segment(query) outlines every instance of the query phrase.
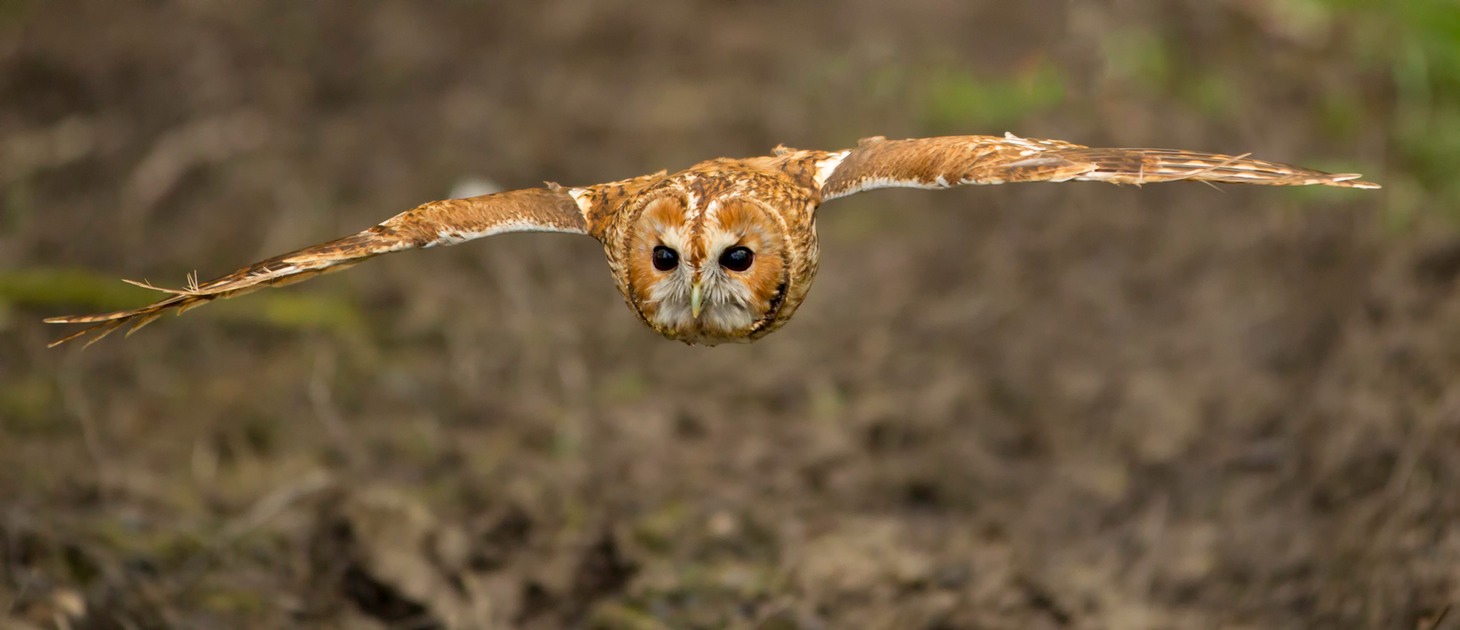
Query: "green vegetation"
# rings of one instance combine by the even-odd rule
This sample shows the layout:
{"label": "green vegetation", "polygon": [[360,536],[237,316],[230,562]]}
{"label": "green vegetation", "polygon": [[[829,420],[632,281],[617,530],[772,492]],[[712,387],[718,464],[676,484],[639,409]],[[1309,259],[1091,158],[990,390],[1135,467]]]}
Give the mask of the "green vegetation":
{"label": "green vegetation", "polygon": [[1460,179],[1453,174],[1460,161],[1460,8],[1451,0],[1284,0],[1273,9],[1289,22],[1290,31],[1321,34],[1312,38],[1323,45],[1326,54],[1337,54],[1353,65],[1387,79],[1388,85],[1379,84],[1379,90],[1359,85],[1328,93],[1317,117],[1327,132],[1339,137],[1353,137],[1365,129],[1382,128],[1391,169],[1381,178],[1389,190],[1386,217],[1392,229],[1404,228],[1417,211],[1436,211],[1452,221],[1460,221]]}
{"label": "green vegetation", "polygon": [[924,101],[924,125],[940,133],[961,133],[972,128],[998,129],[1013,125],[1027,116],[1050,110],[1061,104],[1065,98],[1065,78],[1060,69],[1043,61],[1038,61],[1005,76],[981,76],[961,67],[940,67],[918,78],[920,84],[915,92],[922,94]]}
{"label": "green vegetation", "polygon": [[[1460,158],[1460,7],[1452,0],[1283,0],[1264,7],[1264,17],[1306,54],[1331,59],[1365,70],[1374,81],[1331,85],[1313,112],[1317,129],[1336,139],[1358,142],[1364,132],[1381,131],[1390,171],[1372,174],[1388,188],[1386,216],[1392,228],[1403,228],[1418,211],[1439,212],[1453,221],[1460,221],[1460,179],[1453,175]],[[1155,33],[1134,30],[1109,34],[1102,43],[1107,69],[1126,83],[1152,97],[1166,96],[1216,120],[1232,120],[1253,115],[1250,107],[1244,111],[1241,59],[1223,57],[1219,63],[1207,52],[1202,64],[1191,63],[1183,53],[1175,32]],[[1373,164],[1326,164],[1305,158],[1304,163],[1329,170],[1374,172]],[[1307,201],[1328,197],[1325,191],[1303,191],[1291,193]]]}
{"label": "green vegetation", "polygon": [[0,433],[10,437],[52,435],[74,430],[74,424],[68,421],[59,421],[54,413],[59,397],[54,380],[41,375],[29,374],[10,379],[0,386]]}
{"label": "green vegetation", "polygon": [[31,9],[31,0],[0,0],[0,25],[21,23]]}
{"label": "green vegetation", "polygon": [[1220,120],[1235,118],[1241,111],[1241,87],[1237,80],[1221,71],[1199,71],[1185,66],[1175,52],[1173,42],[1156,34],[1139,30],[1116,31],[1102,39],[1102,51],[1108,70],[1115,78],[1152,97],[1166,96],[1204,116]]}
{"label": "green vegetation", "polygon": [[[34,268],[30,269],[0,271],[0,311],[12,306],[25,306],[58,312],[100,312],[139,307],[158,298],[159,293],[118,281],[115,277],[85,270],[57,268]],[[341,296],[317,292],[285,292],[281,291],[252,296],[247,300],[222,302],[205,307],[227,320],[245,323],[261,323],[285,329],[322,329],[346,337],[355,337],[365,330],[365,319],[354,302]]]}
{"label": "green vegetation", "polygon": [[1402,3],[1379,0],[1323,0],[1334,9],[1349,15],[1363,40],[1366,61],[1391,74],[1395,95],[1393,111],[1388,113],[1392,147],[1398,168],[1420,188],[1435,194],[1447,216],[1460,221],[1460,179],[1454,175],[1460,160],[1460,8],[1451,0],[1406,0]]}
{"label": "green vegetation", "polygon": [[135,307],[157,298],[155,292],[121,282],[112,277],[105,277],[90,271],[79,269],[43,268],[39,269],[9,270],[0,272],[0,304],[29,305],[47,307],[82,307],[99,311],[107,311]]}

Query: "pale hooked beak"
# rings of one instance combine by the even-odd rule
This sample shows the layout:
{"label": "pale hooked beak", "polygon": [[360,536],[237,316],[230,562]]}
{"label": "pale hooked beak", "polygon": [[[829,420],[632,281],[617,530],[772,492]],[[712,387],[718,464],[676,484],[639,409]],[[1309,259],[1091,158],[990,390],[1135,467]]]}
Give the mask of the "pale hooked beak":
{"label": "pale hooked beak", "polygon": [[702,292],[701,285],[697,280],[692,284],[691,303],[691,310],[692,318],[698,319],[702,311]]}

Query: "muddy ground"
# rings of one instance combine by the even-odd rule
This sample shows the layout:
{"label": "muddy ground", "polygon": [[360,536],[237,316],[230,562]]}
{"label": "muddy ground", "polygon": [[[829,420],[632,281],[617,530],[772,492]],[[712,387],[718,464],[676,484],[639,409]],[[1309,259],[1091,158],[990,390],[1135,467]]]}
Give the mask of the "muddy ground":
{"label": "muddy ground", "polygon": [[[1064,1],[645,2],[427,3],[0,1],[0,530],[0,628],[430,627],[617,628],[1460,628],[1444,610],[1460,597],[1460,241],[1453,208],[1409,177],[1388,129],[1402,93],[1344,16],[1314,21],[1315,3]],[[820,281],[790,326],[754,345],[695,349],[658,338],[625,310],[591,239],[521,234],[372,262],[347,273],[201,310],[89,348],[44,348],[61,331],[41,317],[142,303],[116,276],[173,284],[364,227],[419,202],[477,186],[593,183],[776,146],[841,147],[866,137],[1005,132],[1080,142],[1215,150],[1366,172],[1386,190],[1329,194],[1177,184],[1133,188],[1072,184],[871,193],[824,208]]]}

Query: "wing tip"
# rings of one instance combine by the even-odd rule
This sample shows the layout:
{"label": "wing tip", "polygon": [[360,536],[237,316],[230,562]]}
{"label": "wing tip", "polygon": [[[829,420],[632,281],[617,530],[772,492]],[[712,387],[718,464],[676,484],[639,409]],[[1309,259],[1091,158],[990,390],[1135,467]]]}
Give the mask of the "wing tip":
{"label": "wing tip", "polygon": [[41,321],[51,324],[93,324],[130,318],[137,314],[137,310],[131,310],[127,311],[119,311],[108,313],[85,315],[56,316],[45,318]]}
{"label": "wing tip", "polygon": [[1381,185],[1376,183],[1362,180],[1362,174],[1352,173],[1330,175],[1330,181],[1324,183],[1335,186],[1369,190],[1383,189]]}
{"label": "wing tip", "polygon": [[[144,309],[135,309],[109,312],[100,314],[57,316],[44,318],[42,322],[50,324],[74,324],[97,323],[126,319],[136,316]],[[122,279],[122,282],[135,286],[167,294],[174,298],[165,298],[164,302],[171,303],[179,298],[198,297],[201,293],[198,287],[195,275],[189,274],[189,289],[169,289],[153,285],[149,282],[126,279]]]}
{"label": "wing tip", "polygon": [[89,332],[92,328],[88,328],[82,330],[50,342],[46,345],[48,349],[56,347],[83,336]]}
{"label": "wing tip", "polygon": [[[47,344],[48,349],[53,348],[84,337],[93,333],[97,333],[83,345],[83,349],[87,348],[109,335],[119,327],[125,324],[127,320],[110,320],[94,324],[64,337],[52,341]],[[142,327],[138,324],[133,330]]]}
{"label": "wing tip", "polygon": [[43,323],[54,324],[78,324],[97,323],[117,319],[126,316],[120,313],[110,313],[99,315],[84,315],[56,316],[43,319]]}

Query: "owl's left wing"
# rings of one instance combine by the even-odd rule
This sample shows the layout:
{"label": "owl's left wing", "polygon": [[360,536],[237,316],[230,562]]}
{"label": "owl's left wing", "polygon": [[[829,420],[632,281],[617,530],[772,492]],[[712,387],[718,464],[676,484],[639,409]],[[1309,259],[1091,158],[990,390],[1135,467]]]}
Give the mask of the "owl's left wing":
{"label": "owl's left wing", "polygon": [[1092,148],[1055,140],[1027,139],[1008,134],[1003,137],[983,136],[954,136],[890,141],[880,137],[865,139],[854,149],[829,154],[816,165],[823,201],[874,189],[891,187],[946,188],[953,186],[1038,181],[1100,181],[1118,184],[1140,184],[1185,180],[1226,183],[1287,186],[1316,185],[1373,189],[1379,185],[1360,180],[1359,174],[1332,174],[1294,166],[1236,156],[1166,149]]}
{"label": "owl's left wing", "polygon": [[454,244],[505,232],[541,231],[587,234],[588,222],[594,219],[604,196],[620,187],[618,183],[585,188],[566,189],[558,186],[510,191],[470,198],[433,201],[408,210],[364,231],[254,263],[211,281],[198,283],[190,278],[189,286],[181,289],[163,289],[143,283],[128,282],[167,293],[168,297],[141,308],[94,315],[53,317],[44,320],[49,323],[93,324],[49,345],[54,346],[96,332],[87,345],[128,324],[131,333],[171,311],[179,314],[213,300],[234,297],[262,288],[283,286],[327,273],[342,270],[379,255],[404,250]]}

